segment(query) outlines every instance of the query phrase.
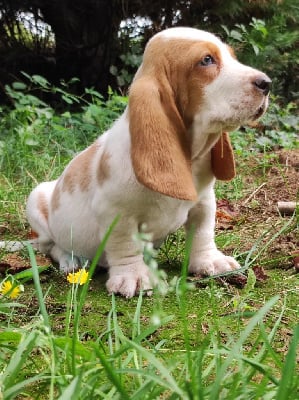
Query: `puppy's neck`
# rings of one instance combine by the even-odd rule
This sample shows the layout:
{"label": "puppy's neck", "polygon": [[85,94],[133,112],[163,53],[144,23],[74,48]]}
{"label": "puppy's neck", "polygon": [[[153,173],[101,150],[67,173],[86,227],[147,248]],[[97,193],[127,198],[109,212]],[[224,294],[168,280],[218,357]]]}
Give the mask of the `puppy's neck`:
{"label": "puppy's neck", "polygon": [[207,133],[198,133],[198,132],[194,135],[192,135],[192,147],[191,152],[192,156],[191,159],[193,163],[196,159],[201,158],[207,155],[211,150],[219,139],[222,133],[221,129],[219,132]]}

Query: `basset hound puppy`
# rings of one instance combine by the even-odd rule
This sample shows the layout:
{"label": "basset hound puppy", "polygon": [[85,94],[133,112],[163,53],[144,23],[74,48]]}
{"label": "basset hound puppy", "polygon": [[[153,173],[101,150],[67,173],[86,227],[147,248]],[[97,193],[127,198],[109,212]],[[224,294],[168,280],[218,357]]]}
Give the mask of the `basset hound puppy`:
{"label": "basset hound puppy", "polygon": [[79,267],[81,258],[92,260],[106,231],[116,216],[120,218],[107,243],[105,253],[109,274],[106,285],[109,293],[118,293],[126,297],[132,297],[141,289],[150,290],[154,283],[149,269],[145,263],[136,243],[132,237],[143,227],[152,234],[153,243],[157,243],[182,226],[194,230],[189,272],[198,275],[212,275],[239,268],[238,262],[217,249],[214,240],[215,214],[216,207],[213,187],[216,179],[230,180],[235,174],[233,154],[227,132],[234,130],[239,126],[262,116],[267,107],[271,81],[267,75],[237,61],[232,49],[211,33],[191,28],[180,27],[167,29],[155,35],[146,46],[142,63],[137,72],[130,89],[128,107],[112,127],[72,160],[57,180],[39,184],[30,194],[27,205],[27,216],[32,229],[37,233],[36,246],[38,250],[49,255],[58,262],[61,270],[67,272]]}

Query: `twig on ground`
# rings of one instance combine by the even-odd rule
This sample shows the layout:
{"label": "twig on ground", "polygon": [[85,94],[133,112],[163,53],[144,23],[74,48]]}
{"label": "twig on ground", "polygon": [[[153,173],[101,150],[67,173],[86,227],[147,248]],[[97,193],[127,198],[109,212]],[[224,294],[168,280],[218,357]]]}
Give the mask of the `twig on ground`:
{"label": "twig on ground", "polygon": [[243,205],[247,204],[260,190],[260,189],[266,185],[266,182],[263,182],[259,187],[252,192],[248,198],[243,201]]}

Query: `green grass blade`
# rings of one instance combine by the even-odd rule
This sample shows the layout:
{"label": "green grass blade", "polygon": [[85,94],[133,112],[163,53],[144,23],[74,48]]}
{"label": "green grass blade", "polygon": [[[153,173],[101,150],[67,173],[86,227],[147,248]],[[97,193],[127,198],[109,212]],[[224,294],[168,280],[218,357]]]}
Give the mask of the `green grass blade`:
{"label": "green grass blade", "polygon": [[3,310],[11,308],[17,308],[15,307],[20,308],[25,307],[25,305],[18,303],[14,302],[10,302],[4,303],[5,302],[1,303],[0,304],[0,313],[4,313],[4,311]]}
{"label": "green grass blade", "polygon": [[0,391],[0,399],[4,399],[6,400],[18,398],[17,395],[27,387],[30,387],[31,385],[41,381],[45,380],[45,376],[41,374],[42,375],[36,375],[30,378],[23,380],[12,386],[7,389],[4,393],[5,397],[1,398],[1,388]]}
{"label": "green grass blade", "polygon": [[6,390],[10,388],[15,384],[15,381],[19,374],[22,368],[25,364],[29,355],[33,349],[37,346],[37,341],[38,333],[32,330],[28,335],[24,335],[24,339],[20,342],[17,349],[13,354],[10,360],[1,377],[2,383],[5,389]]}
{"label": "green grass blade", "polygon": [[243,344],[256,325],[261,321],[264,316],[273,306],[277,302],[279,297],[275,296],[266,303],[252,318],[246,327],[241,333],[240,337],[234,345],[228,354],[225,360],[219,368],[217,372],[216,378],[211,387],[210,400],[218,400],[220,395],[221,385],[224,379],[227,370],[235,358],[236,359],[240,359],[240,350]]}
{"label": "green grass blade", "polygon": [[[255,262],[279,236],[281,236],[294,222],[294,215],[293,217],[286,221],[286,223],[282,226],[280,230],[273,235],[271,235],[271,239],[267,240],[265,245],[260,248],[259,247],[262,242],[267,235],[271,232],[273,228],[271,228],[264,232],[258,239],[248,254],[245,261],[245,264],[247,268]],[[257,251],[255,256],[251,258],[252,254],[256,251]]]}
{"label": "green grass blade", "polygon": [[109,227],[105,235],[98,248],[95,256],[93,260],[89,269],[89,279],[83,287],[82,290],[80,298],[78,307],[78,311],[75,316],[75,319],[74,324],[78,324],[80,314],[84,304],[87,292],[89,287],[90,281],[97,266],[99,260],[104,250],[108,240],[113,230],[117,224],[119,220],[120,216],[117,216],[113,221]]}
{"label": "green grass blade", "polygon": [[28,243],[26,243],[26,247],[27,247],[32,267],[32,275],[34,282],[36,292],[39,304],[40,310],[45,325],[50,331],[50,323],[48,314],[46,308],[43,295],[39,277],[39,273],[38,268],[36,261],[36,260],[32,246]]}
{"label": "green grass blade", "polygon": [[58,400],[71,400],[69,399],[75,400],[79,398],[80,394],[80,390],[79,390],[81,382],[81,380],[80,376],[76,376],[66,388],[63,392],[59,397]]}
{"label": "green grass blade", "polygon": [[299,379],[297,374],[296,379],[295,379],[297,360],[296,362],[297,354],[297,349],[299,341],[299,324],[295,327],[293,335],[286,358],[285,363],[283,367],[282,374],[276,398],[276,400],[282,400],[295,399],[294,395],[298,394],[298,387]]}
{"label": "green grass blade", "polygon": [[115,387],[120,394],[122,400],[130,400],[131,398],[122,384],[120,379],[119,379],[118,375],[115,370],[115,368],[101,351],[97,351],[97,355],[99,358],[103,367],[108,378]]}
{"label": "green grass blade", "polygon": [[141,331],[140,319],[142,302],[143,298],[143,294],[142,291],[140,291],[136,307],[135,312],[133,319],[132,339],[136,338],[135,337],[140,335]]}
{"label": "green grass blade", "polygon": [[244,356],[241,357],[242,361],[243,361],[253,367],[255,373],[256,371],[260,372],[263,376],[266,376],[270,381],[276,385],[277,385],[278,382],[276,378],[270,374],[270,367],[263,364],[259,362]]}
{"label": "green grass blade", "polygon": [[[31,279],[33,279],[33,276],[34,272],[32,267],[28,269],[27,269],[16,274],[14,274],[14,278],[17,280],[22,280],[22,282],[25,282]],[[48,266],[38,267],[38,272],[39,274],[43,272],[51,267],[51,265],[46,265]]]}
{"label": "green grass blade", "polygon": [[[155,367],[159,374],[159,379],[161,378],[165,379],[163,381],[165,387],[166,387],[173,392],[184,398],[185,394],[183,390],[179,387],[175,379],[172,375],[169,369],[150,351],[144,348],[138,344],[132,341],[127,340],[128,344],[136,350],[148,361],[151,366]],[[131,370],[132,373],[135,370]],[[154,376],[153,377],[154,380]]]}
{"label": "green grass blade", "polygon": [[[278,356],[275,352],[271,344],[274,338],[274,336],[278,329],[285,311],[285,301],[279,315],[275,322],[274,326],[268,334],[263,323],[259,325],[260,334],[257,339],[257,343],[262,340],[263,344],[261,349],[258,352],[258,353],[252,362],[254,363],[256,362],[259,364],[263,362],[267,357],[271,358],[271,362],[281,368],[281,362]],[[256,372],[256,368],[251,368],[248,372],[244,371],[243,377],[249,382],[253,377]],[[269,375],[269,379],[277,385],[277,379],[273,376]]]}
{"label": "green grass blade", "polygon": [[19,344],[22,337],[22,334],[18,332],[16,332],[9,330],[10,331],[6,331],[0,332],[0,344],[3,345],[3,343],[12,343]]}
{"label": "green grass blade", "polygon": [[[150,371],[139,369],[134,368],[128,369],[129,368],[124,368],[118,371],[118,372],[127,376],[138,375],[142,378],[147,378],[146,383],[142,384],[138,390],[138,392],[135,392],[131,399],[137,400],[144,399],[144,397],[141,397],[141,393],[137,394],[139,392],[143,393],[143,385],[151,386],[156,391],[160,393],[164,391],[173,393],[176,397],[175,398],[186,399],[189,397],[186,394],[178,395],[177,391],[172,389],[168,382],[164,378],[163,376],[159,376],[159,371]],[[147,397],[150,399],[156,400],[156,397]]]}
{"label": "green grass blade", "polygon": [[[149,380],[142,384],[135,393],[131,396],[131,400],[155,399],[159,399],[161,394],[162,394],[165,389],[162,387],[158,387],[155,385],[155,381],[151,378]],[[150,392],[150,396],[149,398],[149,394]]]}
{"label": "green grass blade", "polygon": [[74,317],[74,328],[72,348],[72,365],[73,373],[75,373],[76,367],[76,358],[75,347],[78,340],[78,331],[81,314],[85,301],[91,279],[108,240],[114,228],[118,222],[120,216],[117,216],[113,221],[109,227],[107,231],[96,252],[96,254],[91,264],[89,271],[89,278],[85,285],[84,284],[81,292],[78,304]]}

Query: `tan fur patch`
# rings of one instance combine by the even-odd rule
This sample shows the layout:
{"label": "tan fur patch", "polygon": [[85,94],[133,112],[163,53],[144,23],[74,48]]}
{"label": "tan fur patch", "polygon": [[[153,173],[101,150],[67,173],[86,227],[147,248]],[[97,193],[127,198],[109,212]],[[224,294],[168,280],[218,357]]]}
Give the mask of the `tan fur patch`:
{"label": "tan fur patch", "polygon": [[75,188],[79,186],[81,191],[87,191],[91,183],[92,175],[91,170],[92,162],[99,147],[99,143],[94,143],[85,150],[75,157],[68,166],[65,171],[63,175],[62,190],[71,193],[75,192]]}
{"label": "tan fur patch", "polygon": [[60,205],[60,189],[59,184],[60,180],[59,180],[55,187],[51,200],[51,207],[52,211],[54,211],[58,209]]}
{"label": "tan fur patch", "polygon": [[230,54],[234,59],[237,59],[236,55],[233,48],[231,46],[227,45],[225,46],[227,47]]}
{"label": "tan fur patch", "polygon": [[49,212],[48,207],[48,203],[46,197],[44,193],[40,192],[38,195],[37,207],[41,214],[43,215],[46,220],[48,220]]}
{"label": "tan fur patch", "polygon": [[110,171],[109,160],[111,156],[108,152],[104,151],[100,159],[100,160],[97,172],[97,177],[99,184],[101,184],[110,177]]}

